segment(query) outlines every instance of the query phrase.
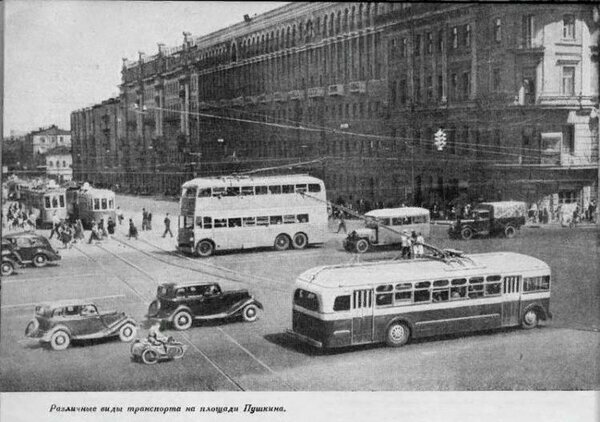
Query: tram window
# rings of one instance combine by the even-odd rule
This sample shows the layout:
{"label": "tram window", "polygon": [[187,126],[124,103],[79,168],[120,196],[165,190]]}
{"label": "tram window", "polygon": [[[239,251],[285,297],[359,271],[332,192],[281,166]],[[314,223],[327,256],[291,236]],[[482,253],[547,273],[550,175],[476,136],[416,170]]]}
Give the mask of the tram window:
{"label": "tram window", "polygon": [[227,219],[214,219],[214,228],[220,228],[227,227]]}
{"label": "tram window", "polygon": [[309,310],[318,311],[319,309],[319,301],[317,295],[311,292],[306,291],[301,289],[297,289],[294,294],[294,304],[295,304]]}
{"label": "tram window", "polygon": [[99,198],[94,198],[93,201],[93,205],[94,203],[93,208],[95,210],[99,210],[100,208],[100,203]]}
{"label": "tram window", "polygon": [[271,185],[273,186],[269,186],[269,192],[272,194],[281,194],[281,186],[277,185]]}
{"label": "tram window", "polygon": [[102,210],[106,210],[107,208],[107,200],[106,198],[102,198],[101,200],[101,204]]}
{"label": "tram window", "polygon": [[230,218],[228,221],[228,227],[232,228],[233,227],[241,227],[241,218]]}
{"label": "tram window", "polygon": [[433,303],[434,302],[449,301],[449,293],[448,289],[443,289],[445,290],[439,290],[433,291],[432,296]]}
{"label": "tram window", "polygon": [[294,193],[294,185],[283,185],[282,188],[282,193],[285,194],[290,194]]}
{"label": "tram window", "polygon": [[268,226],[269,224],[269,217],[265,216],[260,216],[255,220],[257,220],[256,224],[258,225],[256,226]]}
{"label": "tram window", "polygon": [[282,224],[282,217],[280,216],[270,216],[269,219],[269,223],[272,224]]}
{"label": "tram window", "polygon": [[427,288],[426,290],[415,290],[414,295],[414,302],[428,302],[430,299],[430,292]]}
{"label": "tram window", "polygon": [[226,194],[228,196],[239,196],[240,194],[240,187],[227,187]]}
{"label": "tram window", "polygon": [[303,223],[308,223],[309,221],[309,215],[307,214],[301,214],[297,215],[298,222]]}
{"label": "tram window", "polygon": [[198,216],[197,218],[196,216],[196,226],[200,228],[202,228],[202,217]]}
{"label": "tram window", "polygon": [[189,187],[184,190],[184,197],[196,197],[196,188],[194,187]]}
{"label": "tram window", "polygon": [[209,197],[212,195],[212,191],[211,188],[199,188],[198,191],[197,197]]}
{"label": "tram window", "polygon": [[550,289],[550,276],[543,276],[541,277],[530,277],[524,278],[523,291],[525,292],[542,291]]}
{"label": "tram window", "polygon": [[433,282],[433,286],[436,287],[443,287],[448,285],[449,283],[449,281],[447,280],[437,280]]}
{"label": "tram window", "polygon": [[109,199],[109,209],[114,209],[114,201],[113,199]]}
{"label": "tram window", "polygon": [[320,192],[321,190],[321,186],[318,184],[308,184],[308,191],[311,192]]}
{"label": "tram window", "polygon": [[296,216],[294,215],[284,215],[283,218],[283,223],[286,224],[292,224],[297,222],[296,220]]}
{"label": "tram window", "polygon": [[485,285],[485,294],[486,296],[490,296],[499,295],[501,292],[501,283],[489,283]]}
{"label": "tram window", "polygon": [[307,185],[305,184],[297,184],[295,187],[296,194],[297,193],[303,193],[307,191]]}
{"label": "tram window", "polygon": [[268,187],[266,186],[256,186],[255,189],[255,194],[258,195],[264,195],[268,194]]}
{"label": "tram window", "polygon": [[254,195],[254,187],[252,186],[242,186],[241,189],[241,195],[246,196],[250,195]]}
{"label": "tram window", "polygon": [[50,197],[47,196],[43,199],[45,199],[45,208],[47,209],[51,208],[51,206]]}
{"label": "tram window", "polygon": [[333,308],[334,311],[346,311],[350,310],[350,295],[347,295],[343,296],[339,296],[335,298]]}
{"label": "tram window", "polygon": [[393,294],[391,293],[384,293],[380,294],[376,294],[376,305],[379,306],[385,306],[390,305],[392,304]]}
{"label": "tram window", "polygon": [[393,286],[391,285],[380,285],[376,287],[376,292],[389,292],[393,290]]}
{"label": "tram window", "polygon": [[52,208],[58,208],[58,201],[56,196],[53,196],[52,199]]}
{"label": "tram window", "polygon": [[64,196],[60,195],[59,198],[60,207],[63,208],[65,207],[65,200]]}
{"label": "tram window", "polygon": [[255,217],[247,217],[243,218],[243,226],[246,227],[252,227],[256,225],[256,221]]}
{"label": "tram window", "polygon": [[226,189],[223,187],[213,187],[212,190],[212,196],[215,197],[220,197],[225,195]]}
{"label": "tram window", "polygon": [[203,217],[203,228],[206,229],[211,229],[212,227],[212,218],[210,217]]}

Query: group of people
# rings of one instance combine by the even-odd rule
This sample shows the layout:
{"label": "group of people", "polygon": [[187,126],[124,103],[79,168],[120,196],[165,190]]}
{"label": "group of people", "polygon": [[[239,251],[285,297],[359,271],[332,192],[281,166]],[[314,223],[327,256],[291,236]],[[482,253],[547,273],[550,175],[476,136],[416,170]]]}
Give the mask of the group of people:
{"label": "group of people", "polygon": [[401,246],[401,257],[408,259],[415,258],[419,258],[424,256],[424,247],[425,241],[424,237],[421,232],[418,233],[414,230],[410,235],[408,231],[404,230],[402,233]]}
{"label": "group of people", "polygon": [[70,249],[74,243],[84,239],[84,232],[83,225],[80,218],[73,222],[58,218],[57,219],[56,212],[53,217],[52,228],[50,235],[51,239],[56,233],[56,237],[62,244],[65,249],[69,248]]}
{"label": "group of people", "polygon": [[100,219],[100,222],[93,221],[92,224],[90,236],[88,242],[89,245],[94,241],[100,241],[105,238],[106,238],[115,233],[116,222],[109,216],[105,228],[104,219]]}
{"label": "group of people", "polygon": [[37,217],[33,212],[28,214],[25,208],[24,208],[22,203],[14,202],[9,205],[7,210],[6,221],[3,214],[2,217],[3,228],[5,227],[14,230],[35,230],[36,226],[36,221]]}

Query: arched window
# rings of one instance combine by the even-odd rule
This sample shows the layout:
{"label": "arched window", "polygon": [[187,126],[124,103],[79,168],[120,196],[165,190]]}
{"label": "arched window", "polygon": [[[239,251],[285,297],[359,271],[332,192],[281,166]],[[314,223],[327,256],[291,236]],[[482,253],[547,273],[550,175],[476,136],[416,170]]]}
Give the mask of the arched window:
{"label": "arched window", "polygon": [[363,6],[364,5],[360,4],[358,10],[358,18],[357,27],[360,29],[362,27],[363,17]]}
{"label": "arched window", "polygon": [[321,25],[320,21],[320,17],[317,17],[315,22],[313,35],[320,36],[321,26],[319,25]]}
{"label": "arched window", "polygon": [[298,22],[298,41],[300,42],[304,41],[303,36],[304,25],[302,21]]}
{"label": "arched window", "polygon": [[266,51],[265,46],[266,45],[265,41],[265,37],[264,33],[261,37],[260,48],[259,52],[262,54]]}
{"label": "arched window", "polygon": [[337,15],[336,26],[336,34],[339,34],[341,31],[341,11],[338,11]]}
{"label": "arched window", "polygon": [[63,167],[66,168],[67,166],[66,161],[63,160]]}
{"label": "arched window", "polygon": [[231,49],[231,60],[232,62],[236,62],[237,60],[237,51],[236,44],[232,44]]}
{"label": "arched window", "polygon": [[296,30],[296,26],[295,23],[292,27],[292,46],[295,46],[296,44],[296,34],[297,36]]}
{"label": "arched window", "polygon": [[60,161],[57,160],[56,163],[56,167],[59,168],[60,166]]}
{"label": "arched window", "polygon": [[333,12],[332,12],[330,16],[329,32],[329,36],[333,36],[334,34],[334,24],[335,16]]}
{"label": "arched window", "polygon": [[322,31],[323,37],[326,37],[328,33],[327,30],[328,17],[326,14],[323,19],[323,27]]}
{"label": "arched window", "polygon": [[280,40],[279,35],[280,33],[279,28],[275,33],[275,43],[274,50],[278,50],[280,47],[280,43],[279,45]]}
{"label": "arched window", "polygon": [[344,13],[343,24],[343,31],[348,31],[348,16],[349,12],[348,9],[345,9]]}
{"label": "arched window", "polygon": [[271,52],[275,50],[275,42],[274,33],[275,32],[271,31],[270,38],[269,47],[269,51]]}
{"label": "arched window", "polygon": [[355,21],[355,10],[356,10],[355,6],[352,6],[350,20],[350,30],[354,30],[356,22]]}
{"label": "arched window", "polygon": [[291,27],[288,26],[287,31],[286,43],[286,47],[289,48],[291,45]]}

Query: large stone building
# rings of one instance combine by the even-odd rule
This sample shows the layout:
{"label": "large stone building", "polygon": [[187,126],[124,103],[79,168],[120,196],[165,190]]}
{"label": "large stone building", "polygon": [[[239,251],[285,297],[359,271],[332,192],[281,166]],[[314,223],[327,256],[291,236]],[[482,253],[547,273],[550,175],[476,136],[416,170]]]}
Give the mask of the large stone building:
{"label": "large stone building", "polygon": [[[182,46],[170,48],[159,46],[157,54],[123,62],[121,96],[72,114],[75,177],[99,183],[116,184],[135,190],[145,186],[176,193],[181,183],[197,174],[213,175],[260,168],[286,167],[303,162],[294,171],[308,171],[325,180],[331,198],[353,203],[361,199],[373,203],[431,203],[436,201],[521,198],[554,206],[559,202],[588,201],[596,192],[598,157],[598,8],[590,4],[382,3],[293,3],[196,39],[186,32]],[[449,135],[447,147],[439,152],[433,145],[434,132],[441,128]]]}

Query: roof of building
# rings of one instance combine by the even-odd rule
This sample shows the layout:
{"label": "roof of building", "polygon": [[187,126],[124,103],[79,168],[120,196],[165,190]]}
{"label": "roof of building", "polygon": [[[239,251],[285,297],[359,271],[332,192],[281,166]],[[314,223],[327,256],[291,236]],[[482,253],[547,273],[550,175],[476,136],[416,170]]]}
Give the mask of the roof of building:
{"label": "roof of building", "polygon": [[40,128],[39,130],[31,132],[31,135],[47,135],[45,136],[56,135],[63,136],[72,134],[69,131],[59,128],[55,125],[51,125],[50,127],[46,128]]}

